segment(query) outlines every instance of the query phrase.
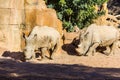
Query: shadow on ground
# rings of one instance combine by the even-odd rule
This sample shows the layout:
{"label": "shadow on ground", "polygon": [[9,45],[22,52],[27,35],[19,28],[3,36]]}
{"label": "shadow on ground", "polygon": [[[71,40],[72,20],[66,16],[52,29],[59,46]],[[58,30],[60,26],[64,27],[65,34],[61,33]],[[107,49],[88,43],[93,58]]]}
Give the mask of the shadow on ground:
{"label": "shadow on ground", "polygon": [[67,52],[68,55],[78,55],[78,54],[75,49],[76,47],[71,43],[69,44],[64,44],[62,47],[63,50]]}
{"label": "shadow on ground", "polygon": [[4,57],[9,57],[15,60],[19,60],[20,61],[25,62],[25,57],[23,52],[14,52],[6,51],[1,55]]}
{"label": "shadow on ground", "polygon": [[7,59],[0,59],[0,80],[119,80],[120,78],[120,69],[116,68],[97,68],[85,66],[81,64],[81,65],[76,64],[72,65],[62,64],[57,64],[35,63],[22,62],[22,63],[14,61],[15,60]]}

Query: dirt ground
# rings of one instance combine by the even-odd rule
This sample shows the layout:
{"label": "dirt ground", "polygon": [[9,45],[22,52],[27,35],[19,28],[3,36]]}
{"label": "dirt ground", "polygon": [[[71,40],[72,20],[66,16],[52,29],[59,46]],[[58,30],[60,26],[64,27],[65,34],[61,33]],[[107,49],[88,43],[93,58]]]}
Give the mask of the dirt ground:
{"label": "dirt ground", "polygon": [[67,45],[62,46],[63,51],[62,49],[61,53],[57,54],[59,53],[54,54],[53,59],[53,60],[44,59],[40,61],[36,60],[32,60],[27,62],[22,62],[23,53],[21,52],[8,52],[10,51],[3,52],[0,48],[2,55],[0,59],[0,80],[120,80],[120,49],[117,49],[115,54],[110,54],[112,55],[107,56],[103,54],[98,52],[93,56],[89,54],[88,56],[77,56],[73,46],[69,44],[65,44]]}

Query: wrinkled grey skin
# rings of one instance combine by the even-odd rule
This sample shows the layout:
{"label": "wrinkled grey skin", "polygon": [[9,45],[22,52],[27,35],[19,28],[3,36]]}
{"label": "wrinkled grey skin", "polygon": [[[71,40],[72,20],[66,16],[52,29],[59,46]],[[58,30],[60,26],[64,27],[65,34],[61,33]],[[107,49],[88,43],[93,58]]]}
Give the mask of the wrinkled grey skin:
{"label": "wrinkled grey skin", "polygon": [[[96,51],[96,48],[99,46],[104,46],[108,49],[104,52],[106,52],[105,54],[109,55],[111,52],[112,54],[115,48],[116,41],[118,41],[119,37],[119,32],[115,27],[111,26],[99,26],[95,24],[93,24],[89,26],[85,32],[80,35],[80,44],[79,44],[77,49],[75,50],[81,55],[87,55],[87,53],[91,53],[93,56]],[[110,49],[110,45],[112,45],[111,49],[112,47],[111,51]]]}
{"label": "wrinkled grey skin", "polygon": [[43,26],[44,27],[35,26],[32,31],[28,37],[24,36],[26,41],[26,46],[24,50],[25,58],[27,60],[36,58],[35,57],[35,50],[40,51],[42,59],[44,56],[45,51],[46,53],[46,49],[49,53],[49,59],[52,59],[52,55],[57,49],[59,45],[60,37],[60,35],[58,31],[51,27]]}

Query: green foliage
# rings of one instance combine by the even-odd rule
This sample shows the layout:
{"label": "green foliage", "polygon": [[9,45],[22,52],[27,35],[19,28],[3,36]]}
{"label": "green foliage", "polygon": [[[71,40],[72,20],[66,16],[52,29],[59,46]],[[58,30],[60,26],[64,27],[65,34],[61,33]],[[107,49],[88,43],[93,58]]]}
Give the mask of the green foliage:
{"label": "green foliage", "polygon": [[57,12],[58,18],[63,21],[63,27],[68,31],[72,31],[73,27],[73,26],[77,25],[80,29],[81,28],[85,27],[89,25],[94,21],[91,21],[99,16],[103,15],[104,13],[104,11],[99,11],[101,12],[97,13],[95,11],[94,5],[98,5],[99,6],[103,4],[105,2],[109,0],[45,0],[47,5],[49,6],[47,7],[54,8]]}

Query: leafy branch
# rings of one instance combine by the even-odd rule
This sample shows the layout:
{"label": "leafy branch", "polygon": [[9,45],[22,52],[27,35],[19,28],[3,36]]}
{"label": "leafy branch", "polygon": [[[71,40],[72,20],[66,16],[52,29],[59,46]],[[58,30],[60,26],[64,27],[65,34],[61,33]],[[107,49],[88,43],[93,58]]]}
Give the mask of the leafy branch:
{"label": "leafy branch", "polygon": [[97,13],[96,14],[94,6],[96,5],[100,6],[101,5],[105,2],[109,0],[45,0],[47,5],[48,5],[49,8],[54,8],[56,11],[59,19],[63,21],[63,28],[64,28],[68,31],[72,31],[74,26],[76,26],[76,24],[79,28],[83,28],[86,27],[92,23],[93,22],[92,20],[104,14],[104,11],[100,11]]}

